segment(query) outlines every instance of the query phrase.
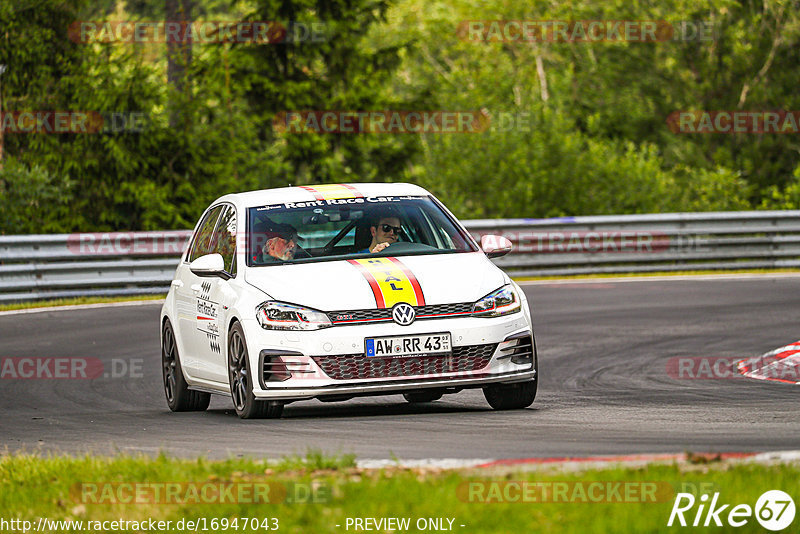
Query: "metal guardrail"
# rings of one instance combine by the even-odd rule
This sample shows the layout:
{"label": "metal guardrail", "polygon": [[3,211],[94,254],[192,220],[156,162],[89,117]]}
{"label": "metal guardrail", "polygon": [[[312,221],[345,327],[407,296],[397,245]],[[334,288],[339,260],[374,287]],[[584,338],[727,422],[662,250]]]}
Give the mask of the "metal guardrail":
{"label": "metal guardrail", "polygon": [[[513,253],[494,261],[513,276],[560,276],[580,274],[651,272],[658,271],[716,270],[800,267],[800,210],[566,217],[547,219],[507,219],[466,221],[465,226],[479,240],[481,235],[494,234],[509,238],[515,245]],[[165,231],[8,236],[0,236],[0,302],[23,301],[82,296],[111,296],[166,293],[191,231]]]}
{"label": "metal guardrail", "polygon": [[191,232],[185,231],[89,233],[0,236],[0,302],[26,301],[89,296],[117,296],[166,293]]}

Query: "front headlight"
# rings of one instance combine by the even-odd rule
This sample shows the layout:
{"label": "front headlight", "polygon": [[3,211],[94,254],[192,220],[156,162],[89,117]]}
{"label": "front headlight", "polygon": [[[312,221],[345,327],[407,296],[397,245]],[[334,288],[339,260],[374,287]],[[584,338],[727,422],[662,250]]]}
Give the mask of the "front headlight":
{"label": "front headlight", "polygon": [[256,309],[256,317],[263,329],[280,330],[315,330],[332,326],[328,316],[323,312],[291,304],[274,301],[268,301],[259,305]]}
{"label": "front headlight", "polygon": [[506,285],[484,297],[475,303],[472,310],[473,316],[482,317],[496,317],[515,313],[521,309],[521,302],[515,291],[511,285]]}

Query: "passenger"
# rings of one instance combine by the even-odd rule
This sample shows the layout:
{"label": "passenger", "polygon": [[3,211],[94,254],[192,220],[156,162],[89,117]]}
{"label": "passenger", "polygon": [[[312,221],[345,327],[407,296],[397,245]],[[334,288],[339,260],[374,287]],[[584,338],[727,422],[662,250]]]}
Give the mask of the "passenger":
{"label": "passenger", "polygon": [[298,247],[297,243],[300,239],[294,227],[287,224],[281,224],[275,223],[268,227],[262,234],[266,240],[262,248],[260,258],[258,258],[260,262],[272,262],[276,260],[285,261],[291,260],[297,257],[308,257],[307,253]]}

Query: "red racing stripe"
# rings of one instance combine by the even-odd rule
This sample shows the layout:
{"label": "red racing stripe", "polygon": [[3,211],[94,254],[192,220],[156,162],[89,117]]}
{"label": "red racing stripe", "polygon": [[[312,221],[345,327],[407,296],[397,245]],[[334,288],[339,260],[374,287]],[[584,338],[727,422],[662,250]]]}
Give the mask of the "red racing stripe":
{"label": "red racing stripe", "polygon": [[312,187],[306,186],[299,186],[299,187],[308,191],[312,193],[314,196],[316,200],[325,200],[325,199],[317,190]]}
{"label": "red racing stripe", "polygon": [[413,272],[404,265],[399,259],[392,257],[388,257],[388,259],[398,266],[405,273],[409,280],[414,290],[417,300],[417,306],[425,306],[425,301],[424,296],[420,285],[418,281]]}
{"label": "red racing stripe", "polygon": [[358,262],[354,260],[346,260],[357,268],[368,282],[374,295],[376,302],[377,308],[385,308],[385,301],[381,290],[374,276],[362,265]]}
{"label": "red racing stripe", "polygon": [[352,191],[354,194],[356,198],[364,198],[364,195],[360,193],[360,191],[354,187],[348,184],[340,184],[344,187]]}

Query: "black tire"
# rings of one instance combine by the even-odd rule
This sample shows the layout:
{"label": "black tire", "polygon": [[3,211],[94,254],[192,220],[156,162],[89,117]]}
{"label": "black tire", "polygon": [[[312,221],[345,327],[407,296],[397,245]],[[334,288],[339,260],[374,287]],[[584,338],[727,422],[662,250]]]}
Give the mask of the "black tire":
{"label": "black tire", "polygon": [[227,358],[229,371],[229,381],[231,389],[231,396],[237,415],[243,419],[272,418],[279,418],[283,410],[283,403],[272,401],[258,401],[253,394],[253,382],[256,378],[251,369],[247,347],[241,325],[237,322],[232,326],[228,339],[228,354]]}
{"label": "black tire", "polygon": [[502,410],[521,409],[529,407],[534,401],[537,391],[538,380],[535,379],[530,381],[512,384],[500,384],[489,386],[483,389],[484,395],[487,401],[492,408],[496,410]]}
{"label": "black tire", "polygon": [[443,393],[435,390],[431,390],[427,391],[423,390],[424,391],[416,391],[403,394],[403,398],[410,403],[427,403],[435,401],[440,399],[443,397]]}
{"label": "black tire", "polygon": [[538,387],[538,354],[535,337],[531,337],[533,342],[534,362],[533,368],[536,372],[535,377],[532,381],[510,384],[497,384],[483,388],[484,396],[491,407],[496,410],[500,410],[523,409],[528,407],[534,402]]}
{"label": "black tire", "polygon": [[183,374],[173,329],[170,322],[166,319],[162,332],[162,372],[165,394],[169,408],[172,412],[204,411],[209,407],[211,394],[189,389]]}

